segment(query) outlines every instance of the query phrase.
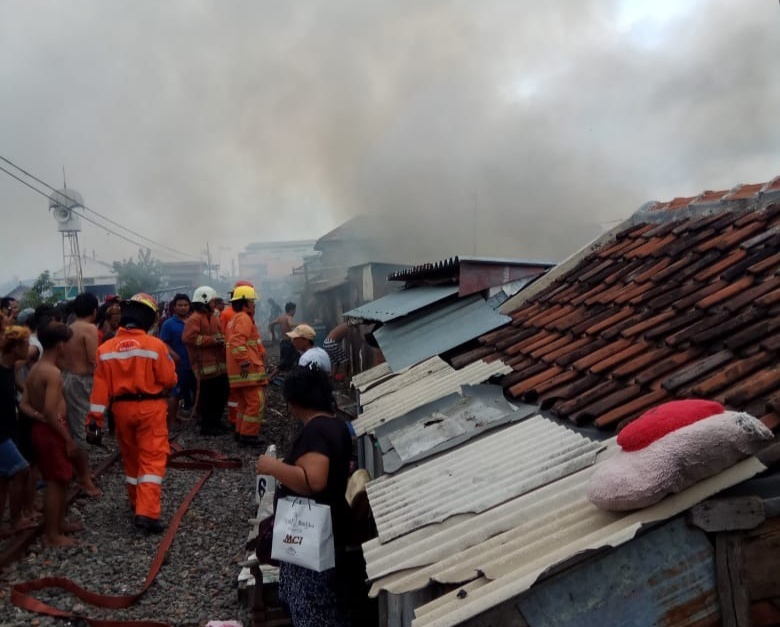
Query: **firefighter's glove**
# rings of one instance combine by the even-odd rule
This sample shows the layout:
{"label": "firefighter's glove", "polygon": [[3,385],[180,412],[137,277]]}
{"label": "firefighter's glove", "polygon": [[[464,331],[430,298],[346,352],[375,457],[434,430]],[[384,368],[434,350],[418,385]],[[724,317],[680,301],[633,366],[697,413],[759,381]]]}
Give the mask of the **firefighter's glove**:
{"label": "firefighter's glove", "polygon": [[96,422],[90,421],[87,427],[86,442],[91,445],[98,446],[98,447],[102,446],[102,432]]}

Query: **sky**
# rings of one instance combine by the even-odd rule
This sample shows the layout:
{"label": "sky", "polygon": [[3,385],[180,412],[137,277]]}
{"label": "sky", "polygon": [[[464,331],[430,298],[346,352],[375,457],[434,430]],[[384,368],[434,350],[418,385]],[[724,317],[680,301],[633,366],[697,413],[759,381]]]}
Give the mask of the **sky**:
{"label": "sky", "polygon": [[[82,193],[87,206],[140,233],[191,255],[200,256],[208,243],[215,259],[227,266],[249,242],[317,238],[355,214],[380,214],[385,220],[393,261],[423,261],[463,254],[560,260],[646,202],[769,180],[780,174],[777,152],[780,141],[780,7],[776,1],[692,0],[550,0],[540,3],[505,0],[303,0],[295,2],[114,0],[0,0],[0,153],[55,187],[62,183],[64,166],[68,186]],[[61,268],[60,239],[44,198],[0,172],[0,281]],[[135,256],[137,247],[86,223],[80,239],[82,250],[108,262]],[[152,251],[161,259],[186,259],[163,250]]]}

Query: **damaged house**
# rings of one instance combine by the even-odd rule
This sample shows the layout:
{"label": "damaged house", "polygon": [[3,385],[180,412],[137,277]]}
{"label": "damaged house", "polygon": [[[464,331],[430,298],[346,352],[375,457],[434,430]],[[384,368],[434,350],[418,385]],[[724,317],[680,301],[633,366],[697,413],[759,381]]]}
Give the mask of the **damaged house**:
{"label": "damaged house", "polygon": [[[418,364],[380,365],[353,378],[361,413],[353,423],[360,440],[361,464],[375,476],[367,490],[378,534],[363,546],[373,594],[380,596],[381,624],[434,627],[454,625],[580,626],[629,625],[780,625],[780,581],[777,577],[780,485],[775,444],[651,506],[631,512],[598,509],[585,495],[593,471],[616,451],[615,432],[648,409],[673,399],[702,398],[717,401],[728,409],[749,412],[772,430],[780,425],[780,180],[642,206],[634,215],[500,305],[493,314],[508,316],[508,322],[433,353]],[[399,333],[387,336],[383,351],[418,349]],[[442,334],[456,328],[442,323]]]}

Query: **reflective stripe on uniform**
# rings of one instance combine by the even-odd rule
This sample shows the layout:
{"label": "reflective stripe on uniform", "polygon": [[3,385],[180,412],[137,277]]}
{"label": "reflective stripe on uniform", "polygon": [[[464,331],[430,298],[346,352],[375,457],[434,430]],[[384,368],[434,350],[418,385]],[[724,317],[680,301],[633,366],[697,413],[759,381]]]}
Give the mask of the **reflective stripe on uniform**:
{"label": "reflective stripe on uniform", "polygon": [[242,374],[229,375],[229,383],[255,383],[267,380],[266,379],[266,375],[263,371],[259,373],[249,373],[245,376],[240,375]]}
{"label": "reflective stripe on uniform", "polygon": [[236,402],[234,402],[228,401],[227,405],[229,406],[227,407],[238,407],[238,403]]}
{"label": "reflective stripe on uniform", "polygon": [[149,475],[143,475],[138,478],[138,483],[153,483],[161,485],[163,481],[163,477],[157,475],[153,475],[147,474]]}
{"label": "reflective stripe on uniform", "polygon": [[116,360],[124,360],[136,357],[141,357],[156,360],[159,358],[159,354],[155,351],[142,349],[133,349],[123,352],[115,352],[105,353],[99,356],[101,361]]}
{"label": "reflective stripe on uniform", "polygon": [[125,475],[125,479],[126,483],[133,485],[137,485],[138,483],[138,479],[132,477],[126,476]]}
{"label": "reflective stripe on uniform", "polygon": [[89,412],[104,413],[106,410],[106,406],[97,404],[90,404]]}

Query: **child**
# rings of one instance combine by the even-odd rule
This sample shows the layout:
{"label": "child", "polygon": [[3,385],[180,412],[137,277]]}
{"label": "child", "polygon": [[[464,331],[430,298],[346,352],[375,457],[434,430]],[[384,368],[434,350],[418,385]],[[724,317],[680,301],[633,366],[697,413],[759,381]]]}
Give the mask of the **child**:
{"label": "child", "polygon": [[28,415],[34,418],[32,438],[37,455],[41,474],[47,485],[44,506],[44,542],[48,547],[72,546],[77,542],[64,534],[84,529],[82,524],[65,523],[68,486],[73,477],[72,459],[78,454],[78,449],[69,432],[66,420],[66,407],[63,392],[62,373],[55,363],[62,358],[65,343],[73,336],[70,328],[59,322],[52,322],[37,333],[44,351],[43,356],[32,368],[28,376],[20,408]]}
{"label": "child", "polygon": [[16,531],[31,526],[34,521],[24,516],[22,512],[24,497],[24,491],[29,473],[29,465],[19,451],[13,439],[17,432],[16,387],[16,376],[15,365],[17,361],[26,359],[29,348],[29,332],[26,328],[18,326],[8,326],[2,332],[3,345],[0,360],[0,520],[2,520],[7,495],[10,502],[10,532]]}

